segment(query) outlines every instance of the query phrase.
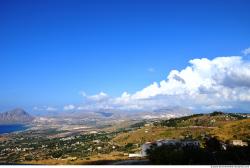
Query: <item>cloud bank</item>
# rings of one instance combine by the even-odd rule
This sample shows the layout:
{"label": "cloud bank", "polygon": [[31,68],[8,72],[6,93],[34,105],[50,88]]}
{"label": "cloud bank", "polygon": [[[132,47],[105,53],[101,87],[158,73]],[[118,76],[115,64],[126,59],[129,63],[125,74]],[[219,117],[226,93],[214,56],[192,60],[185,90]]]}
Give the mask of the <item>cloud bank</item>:
{"label": "cloud bank", "polygon": [[[211,59],[205,58],[193,59],[189,61],[189,65],[185,68],[181,70],[171,70],[165,79],[159,82],[155,82],[134,93],[124,92],[120,97],[112,97],[104,92],[94,95],[88,95],[84,92],[79,93],[84,97],[84,102],[80,105],[68,105],[64,107],[64,111],[73,110],[89,110],[108,109],[131,110],[154,110],[172,106],[179,106],[188,108],[194,111],[207,112],[215,110],[229,110],[238,112],[249,111],[250,103],[250,62],[243,56],[224,56]],[[243,55],[248,55],[250,52],[249,48],[243,51]]]}
{"label": "cloud bank", "polygon": [[173,70],[168,74],[166,79],[159,82],[154,82],[148,86],[132,94],[125,92],[119,97],[113,98],[102,92],[96,95],[90,96],[86,96],[85,104],[77,108],[82,109],[99,109],[101,108],[131,110],[152,110],[169,106],[182,106],[194,110],[209,111],[213,110],[240,109],[244,111],[249,110],[250,96],[250,62],[246,61],[240,56],[229,56],[225,57],[217,57],[211,60],[206,58],[196,59],[189,60],[189,66],[179,71],[177,70]]}

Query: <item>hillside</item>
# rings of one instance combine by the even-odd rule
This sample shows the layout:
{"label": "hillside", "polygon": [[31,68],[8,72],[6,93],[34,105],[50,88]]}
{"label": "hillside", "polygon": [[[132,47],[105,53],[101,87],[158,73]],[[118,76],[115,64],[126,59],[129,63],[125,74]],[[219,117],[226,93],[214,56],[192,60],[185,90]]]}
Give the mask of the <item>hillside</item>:
{"label": "hillside", "polygon": [[218,137],[219,139],[224,140],[241,139],[245,141],[250,141],[250,119],[243,119],[245,120],[240,120],[227,123],[224,125],[219,126],[219,127],[214,129],[211,133]]}
{"label": "hillside", "polygon": [[164,139],[181,139],[187,137],[200,138],[200,136],[210,132],[213,128],[201,128],[197,127],[175,128],[156,126],[149,126],[151,127],[146,127],[133,131],[132,131],[125,133],[120,134],[116,137],[112,141],[120,145],[125,145],[130,143],[135,144],[142,144],[146,142],[157,141],[155,140]]}
{"label": "hillside", "polygon": [[139,126],[132,131],[120,134],[112,140],[119,145],[123,145],[131,143],[136,144],[140,144],[161,139],[174,139],[193,138],[201,140],[207,135],[212,135],[217,136],[223,141],[234,139],[250,140],[250,119],[246,119],[245,120],[246,116],[239,114],[227,113],[216,112],[208,114],[198,114],[172,119],[159,121],[154,123],[149,126],[142,123],[134,124]]}
{"label": "hillside", "polygon": [[247,116],[243,116],[240,114],[229,113],[217,112],[212,112],[214,113],[206,114],[196,114],[188,116],[166,120],[161,121],[160,124],[161,126],[176,127],[198,126],[213,127],[217,127],[223,125],[232,121],[234,121],[247,118],[245,117]]}

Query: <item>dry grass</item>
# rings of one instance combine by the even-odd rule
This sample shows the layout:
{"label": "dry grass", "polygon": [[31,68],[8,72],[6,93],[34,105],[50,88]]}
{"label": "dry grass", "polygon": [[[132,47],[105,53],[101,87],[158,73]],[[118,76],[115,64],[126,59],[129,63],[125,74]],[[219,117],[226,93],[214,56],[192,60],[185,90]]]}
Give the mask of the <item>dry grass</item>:
{"label": "dry grass", "polygon": [[133,131],[126,133],[122,133],[113,139],[113,142],[123,146],[129,143],[138,144],[142,144],[146,142],[149,142],[161,139],[168,139],[166,138],[177,139],[182,138],[188,135],[190,135],[194,138],[200,137],[202,135],[209,134],[213,134],[213,135],[218,137],[219,139],[224,141],[228,140],[237,139],[241,139],[245,141],[249,141],[250,139],[250,119],[239,120],[235,121],[233,120],[229,121],[225,121],[223,118],[217,117],[213,117],[213,119],[216,118],[218,127],[179,127],[175,128],[169,127],[163,127],[159,126],[155,127],[146,127]]}
{"label": "dry grass", "polygon": [[244,141],[250,140],[250,119],[245,119],[243,120],[233,121],[224,125],[221,126],[213,130],[212,133],[217,136],[218,136],[219,139],[226,141],[226,140],[239,139],[246,140]]}
{"label": "dry grass", "polygon": [[78,159],[74,161],[57,159],[38,160],[37,161],[33,160],[34,161],[28,161],[20,163],[20,164],[37,165],[85,165],[106,164],[113,161],[126,160],[128,159],[128,157],[123,155],[123,153],[119,152],[113,152],[109,154],[104,154],[96,155],[92,156],[87,159],[88,158],[82,159]]}
{"label": "dry grass", "polygon": [[125,145],[129,143],[134,143],[141,144],[147,142],[155,141],[161,139],[173,138],[176,139],[183,138],[183,137],[188,135],[192,135],[194,138],[211,131],[213,129],[207,128],[203,128],[187,127],[179,128],[161,127],[145,127],[138,130],[127,133],[123,133],[114,138],[113,141],[114,142],[120,145]]}

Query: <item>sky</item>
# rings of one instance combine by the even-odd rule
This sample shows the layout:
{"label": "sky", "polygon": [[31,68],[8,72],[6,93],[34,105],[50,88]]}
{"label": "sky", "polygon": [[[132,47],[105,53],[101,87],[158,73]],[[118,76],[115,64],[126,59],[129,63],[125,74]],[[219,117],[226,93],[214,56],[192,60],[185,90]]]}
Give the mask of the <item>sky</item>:
{"label": "sky", "polygon": [[0,2],[0,111],[21,107],[33,112],[54,111],[67,111],[87,109],[109,108],[126,109],[152,109],[183,105],[188,108],[199,111],[219,110],[228,109],[242,111],[249,109],[250,97],[246,94],[250,93],[250,65],[249,61],[250,45],[250,1],[244,0],[167,0],[28,0],[9,0]]}

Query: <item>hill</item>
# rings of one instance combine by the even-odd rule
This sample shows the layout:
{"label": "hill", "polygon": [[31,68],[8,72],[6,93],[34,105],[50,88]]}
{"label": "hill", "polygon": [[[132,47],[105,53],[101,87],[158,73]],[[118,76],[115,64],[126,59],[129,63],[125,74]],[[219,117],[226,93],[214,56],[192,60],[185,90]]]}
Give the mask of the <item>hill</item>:
{"label": "hill", "polygon": [[196,127],[176,128],[166,127],[156,126],[151,126],[147,127],[144,127],[134,131],[132,131],[125,133],[120,134],[113,139],[113,142],[120,145],[133,144],[143,144],[143,143],[155,141],[161,139],[181,139],[187,137],[199,138],[202,135],[208,133],[213,129],[211,128],[202,128]]}
{"label": "hill", "polygon": [[217,127],[233,121],[239,120],[247,118],[247,116],[241,114],[233,113],[214,112],[213,113],[207,114],[196,114],[188,116],[166,120],[161,121],[160,124],[161,126],[176,127],[199,126],[212,127]]}
{"label": "hill", "polygon": [[133,125],[134,129],[131,131],[120,134],[112,140],[119,145],[125,145],[130,143],[135,144],[141,144],[146,142],[155,141],[161,139],[174,139],[193,138],[198,140],[202,140],[206,135],[211,135],[216,136],[223,141],[235,139],[241,139],[245,141],[250,141],[250,119],[247,119],[247,116],[242,114],[226,113],[218,112],[214,112],[209,114],[197,114],[173,119],[163,120],[149,124],[143,122]]}
{"label": "hill", "polygon": [[35,118],[28,113],[22,109],[16,108],[18,109],[15,109],[1,113],[0,114],[0,124],[4,124],[17,123],[25,123],[30,122]]}

